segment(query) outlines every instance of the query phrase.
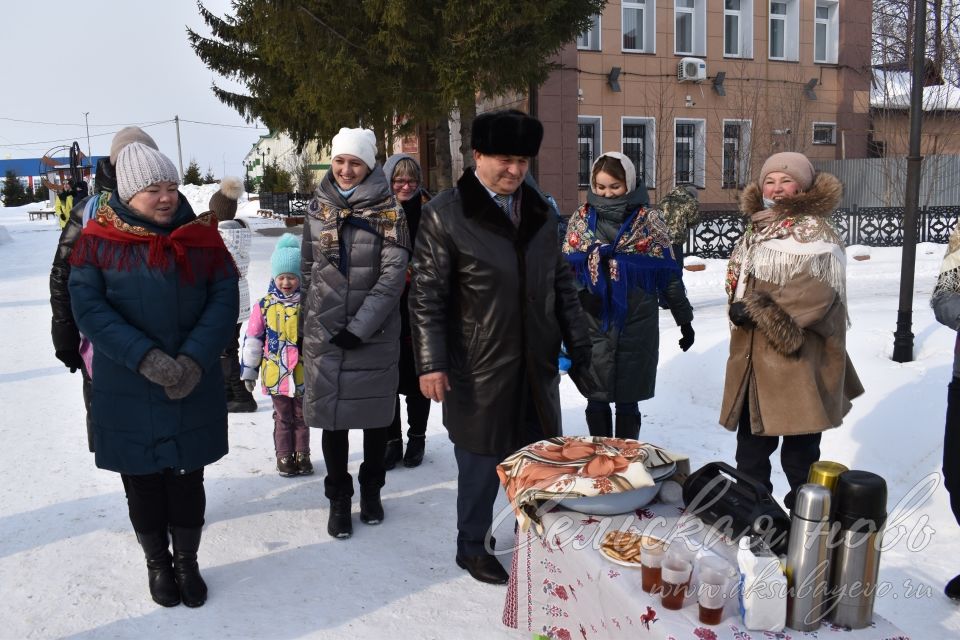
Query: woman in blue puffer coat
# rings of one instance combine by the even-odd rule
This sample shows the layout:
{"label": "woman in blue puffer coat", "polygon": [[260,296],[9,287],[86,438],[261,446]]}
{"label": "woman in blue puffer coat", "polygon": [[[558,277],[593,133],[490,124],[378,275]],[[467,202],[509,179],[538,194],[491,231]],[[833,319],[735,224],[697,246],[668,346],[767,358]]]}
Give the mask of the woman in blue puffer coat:
{"label": "woman in blue puffer coat", "polygon": [[[98,467],[121,473],[133,527],[146,555],[150,592],[157,604],[201,606],[208,592],[196,563],[205,510],[203,468],[227,453],[227,412],[219,357],[233,333],[238,311],[238,273],[217,230],[216,218],[211,213],[197,218],[187,201],[178,194],[179,175],[173,163],[157,150],[135,141],[120,152],[116,165],[117,189],[84,228],[72,252],[69,285],[72,308],[79,330],[93,342],[91,416]],[[168,547],[168,530],[172,536],[173,558]]]}

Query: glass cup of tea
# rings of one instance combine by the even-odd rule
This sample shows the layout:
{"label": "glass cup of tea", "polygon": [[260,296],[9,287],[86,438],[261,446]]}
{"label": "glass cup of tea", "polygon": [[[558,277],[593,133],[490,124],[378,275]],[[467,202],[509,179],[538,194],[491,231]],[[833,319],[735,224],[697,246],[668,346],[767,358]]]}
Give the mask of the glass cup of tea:
{"label": "glass cup of tea", "polygon": [[688,591],[692,569],[692,564],[676,555],[669,555],[663,559],[661,567],[661,604],[665,609],[674,610],[681,609]]}
{"label": "glass cup of tea", "polygon": [[644,538],[641,545],[641,568],[642,590],[648,593],[657,593],[661,586],[661,565],[666,553],[666,545],[664,541],[653,538]]}
{"label": "glass cup of tea", "polygon": [[699,620],[702,624],[716,625],[722,622],[729,581],[732,575],[732,566],[720,557],[703,557],[698,564],[699,572],[698,600],[699,612]]}

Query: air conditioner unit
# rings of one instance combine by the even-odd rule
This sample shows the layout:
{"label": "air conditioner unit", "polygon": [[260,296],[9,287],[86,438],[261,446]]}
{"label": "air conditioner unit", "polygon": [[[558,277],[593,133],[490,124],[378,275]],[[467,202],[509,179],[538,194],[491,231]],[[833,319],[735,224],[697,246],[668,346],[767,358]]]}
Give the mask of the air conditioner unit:
{"label": "air conditioner unit", "polygon": [[699,82],[705,80],[707,77],[706,63],[703,59],[688,57],[683,57],[678,64],[678,71],[677,75],[679,81],[690,81]]}

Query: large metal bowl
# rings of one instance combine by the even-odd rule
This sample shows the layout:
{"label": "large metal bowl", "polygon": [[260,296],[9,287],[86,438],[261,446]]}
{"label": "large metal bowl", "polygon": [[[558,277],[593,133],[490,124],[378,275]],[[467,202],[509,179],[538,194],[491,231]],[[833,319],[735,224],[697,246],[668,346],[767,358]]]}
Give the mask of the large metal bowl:
{"label": "large metal bowl", "polygon": [[557,502],[559,507],[587,514],[598,515],[613,515],[627,513],[647,505],[655,499],[663,482],[676,471],[676,463],[671,463],[651,470],[655,485],[622,492],[609,493],[586,497],[564,498]]}

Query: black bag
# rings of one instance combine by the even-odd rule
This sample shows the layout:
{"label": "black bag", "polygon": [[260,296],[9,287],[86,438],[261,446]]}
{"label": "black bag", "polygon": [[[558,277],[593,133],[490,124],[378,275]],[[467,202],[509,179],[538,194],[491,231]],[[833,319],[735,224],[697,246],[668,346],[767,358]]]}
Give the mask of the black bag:
{"label": "black bag", "polygon": [[756,535],[763,539],[776,554],[786,554],[791,521],[763,485],[723,462],[711,462],[691,474],[683,484],[683,497],[688,513],[695,515],[707,524],[719,530],[736,544],[740,537],[747,535]]}

